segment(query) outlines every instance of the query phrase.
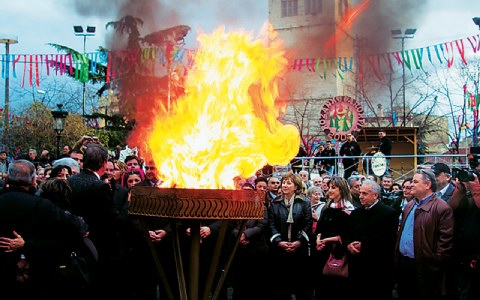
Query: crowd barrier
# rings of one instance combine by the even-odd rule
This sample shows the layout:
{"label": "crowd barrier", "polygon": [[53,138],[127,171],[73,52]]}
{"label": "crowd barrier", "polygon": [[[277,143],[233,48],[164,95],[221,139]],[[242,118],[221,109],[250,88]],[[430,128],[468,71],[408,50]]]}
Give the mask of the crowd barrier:
{"label": "crowd barrier", "polygon": [[[469,168],[468,159],[467,154],[429,154],[425,155],[395,155],[383,156],[386,158],[390,158],[392,162],[388,172],[397,180],[401,180],[413,176],[416,169],[423,168],[429,168],[434,164],[438,162],[445,163],[451,168]],[[319,165],[320,157],[306,156],[304,157],[295,157],[288,165],[282,166],[273,166],[273,175],[280,176],[291,170],[296,173],[302,170],[308,170],[311,177],[316,174],[320,173],[321,169]],[[367,175],[374,174],[371,168],[371,161],[373,157],[370,152],[359,156],[349,156],[349,158],[358,158],[358,163],[354,166],[359,174]],[[335,161],[334,168],[334,175],[343,176],[344,172],[342,161],[343,156],[333,156],[328,158]],[[404,161],[408,161],[417,167],[411,168],[404,168]]]}

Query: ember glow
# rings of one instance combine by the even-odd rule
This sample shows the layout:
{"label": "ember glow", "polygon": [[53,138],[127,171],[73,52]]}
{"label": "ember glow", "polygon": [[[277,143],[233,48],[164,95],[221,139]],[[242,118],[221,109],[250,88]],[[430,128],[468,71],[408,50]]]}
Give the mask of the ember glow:
{"label": "ember glow", "polygon": [[269,43],[268,47],[260,40],[253,40],[251,35],[239,32],[226,33],[222,27],[209,35],[203,34],[198,37],[199,48],[195,55],[194,64],[185,81],[185,95],[170,106],[157,113],[156,119],[147,140],[148,148],[164,180],[164,186],[181,188],[234,189],[233,178],[237,176],[247,178],[265,165],[286,165],[298,152],[300,141],[298,129],[291,125],[284,125],[277,120],[280,112],[286,108],[278,104],[277,80],[286,72],[287,62],[282,44],[271,30],[268,34]]}

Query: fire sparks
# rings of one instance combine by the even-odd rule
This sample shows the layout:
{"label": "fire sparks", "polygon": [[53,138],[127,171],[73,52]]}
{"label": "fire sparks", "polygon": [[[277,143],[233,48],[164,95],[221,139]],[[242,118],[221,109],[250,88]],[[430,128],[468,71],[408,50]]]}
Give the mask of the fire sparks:
{"label": "fire sparks", "polygon": [[185,81],[185,95],[174,103],[170,108],[157,113],[156,119],[147,140],[148,148],[164,180],[164,187],[234,189],[233,178],[237,176],[248,177],[267,164],[274,165],[286,165],[298,152],[300,140],[299,133],[296,127],[283,124],[277,120],[280,112],[286,108],[279,105],[278,100],[277,81],[286,71],[287,63],[281,43],[270,30],[268,47],[260,40],[253,41],[250,35],[238,32],[226,33],[222,27],[209,35],[199,35],[198,40],[200,45],[195,57],[195,62]]}

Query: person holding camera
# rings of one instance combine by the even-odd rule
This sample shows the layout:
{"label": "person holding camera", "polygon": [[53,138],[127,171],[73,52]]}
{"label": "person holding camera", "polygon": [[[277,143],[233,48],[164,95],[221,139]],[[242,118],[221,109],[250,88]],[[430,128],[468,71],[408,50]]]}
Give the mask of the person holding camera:
{"label": "person holding camera", "polygon": [[464,300],[469,299],[480,299],[480,287],[478,283],[480,282],[480,185],[478,175],[478,170],[463,171],[466,176],[457,176],[455,183],[456,187],[450,199],[449,203],[455,214],[455,240],[453,260],[454,264],[454,275],[458,299]]}

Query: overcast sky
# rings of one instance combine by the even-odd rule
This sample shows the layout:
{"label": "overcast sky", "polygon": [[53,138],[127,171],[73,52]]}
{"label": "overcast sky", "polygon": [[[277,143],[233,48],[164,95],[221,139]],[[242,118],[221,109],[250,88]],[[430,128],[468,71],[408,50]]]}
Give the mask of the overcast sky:
{"label": "overcast sky", "polygon": [[[93,52],[100,46],[109,48],[109,38],[113,31],[112,27],[106,30],[105,25],[111,21],[115,21],[128,14],[142,19],[145,23],[140,29],[142,35],[177,25],[187,25],[192,28],[186,39],[186,48],[196,48],[196,37],[199,32],[211,32],[220,25],[225,25],[227,31],[242,29],[257,34],[268,19],[268,2],[280,0],[61,0],[1,0],[0,36],[17,36],[19,43],[10,46],[10,54],[53,54],[57,52],[47,43],[54,43],[64,45],[79,51],[83,51],[83,37],[74,36],[73,25],[96,26],[96,35],[87,38],[86,51]],[[414,39],[406,39],[405,44],[406,49],[425,47],[468,37],[479,33],[479,28],[473,23],[472,18],[480,15],[480,0],[370,0],[370,6],[353,25],[359,30],[361,35],[378,39],[379,33],[382,29],[384,33],[379,42],[390,51],[398,51],[402,48],[400,41],[391,39],[389,31],[395,28],[418,28]],[[28,104],[32,97],[25,97],[21,92],[33,91],[32,87],[25,86],[25,90],[20,88],[20,81],[12,79],[10,83],[11,94],[10,98],[11,104],[22,103]],[[0,79],[0,107],[3,106],[4,81]],[[0,54],[5,53],[5,46],[0,44]],[[353,0],[354,4],[369,0]]]}
{"label": "overcast sky", "polygon": [[[33,54],[56,53],[47,43],[56,43],[66,45],[80,51],[83,49],[83,38],[74,36],[72,25],[92,25],[97,27],[97,36],[87,38],[87,51],[94,51],[99,46],[107,46],[109,33],[113,29],[105,30],[106,22],[117,20],[127,12],[143,19],[146,23],[143,28],[147,33],[181,24],[190,26],[192,30],[187,37],[187,47],[194,48],[196,33],[200,31],[210,32],[221,24],[226,24],[227,30],[241,28],[256,33],[268,19],[268,0],[157,0],[17,0],[13,1],[1,0],[0,34],[14,35],[18,37],[19,43],[10,47],[10,52],[16,54]],[[430,0],[426,1],[398,0],[379,0],[383,3],[393,2],[397,5],[401,3],[403,7],[393,9],[386,18],[390,18],[401,13],[407,17],[395,21],[403,24],[392,24],[392,27],[417,27],[417,33],[414,39],[406,41],[406,47],[422,47],[466,37],[479,33],[478,28],[472,21],[472,17],[480,16],[480,0]],[[377,17],[368,17],[374,23]],[[5,49],[0,48],[0,53],[4,53]],[[374,12],[375,7],[369,9]],[[378,11],[378,15],[385,14]],[[358,2],[363,0],[353,0]]]}
{"label": "overcast sky", "polygon": [[[0,34],[17,36],[20,43],[10,46],[10,53],[21,54],[36,54],[55,53],[54,49],[46,44],[51,43],[62,44],[81,51],[83,47],[83,37],[74,36],[73,25],[89,25],[96,26],[96,36],[87,38],[86,48],[87,52],[94,51],[100,46],[106,46],[108,42],[108,36],[114,29],[105,29],[105,25],[109,22],[118,20],[127,13],[143,19],[146,24],[141,28],[144,34],[178,25],[189,25],[192,29],[187,37],[187,47],[194,48],[196,31],[212,32],[218,25],[226,24],[227,30],[242,28],[248,31],[258,31],[268,18],[268,0],[237,0],[233,1],[221,0],[198,0],[194,1],[184,0],[167,1],[147,0],[77,0],[18,0],[12,1],[0,0],[2,15],[0,19]],[[4,47],[0,47],[0,53],[5,53]],[[158,10],[152,17],[152,10]]]}

